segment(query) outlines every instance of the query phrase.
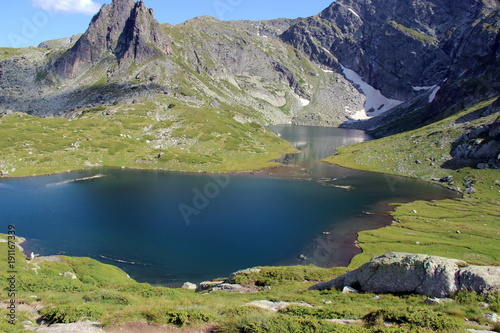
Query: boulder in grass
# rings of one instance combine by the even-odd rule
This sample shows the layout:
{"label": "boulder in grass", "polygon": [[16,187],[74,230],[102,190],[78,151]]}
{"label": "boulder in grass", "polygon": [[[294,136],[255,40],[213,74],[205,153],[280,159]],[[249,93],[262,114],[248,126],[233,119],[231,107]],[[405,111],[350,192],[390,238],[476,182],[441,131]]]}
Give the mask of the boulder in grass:
{"label": "boulder in grass", "polygon": [[195,290],[197,289],[197,285],[189,282],[187,282],[183,284],[182,288],[188,290]]}
{"label": "boulder in grass", "polygon": [[500,291],[500,267],[466,266],[465,262],[458,260],[420,254],[399,253],[393,252],[374,258],[369,262],[357,269],[328,282],[315,285],[311,289],[315,290],[334,289],[342,289],[346,287],[352,287],[360,291],[378,293],[415,293],[432,297],[445,298],[460,290],[473,291],[480,294]]}

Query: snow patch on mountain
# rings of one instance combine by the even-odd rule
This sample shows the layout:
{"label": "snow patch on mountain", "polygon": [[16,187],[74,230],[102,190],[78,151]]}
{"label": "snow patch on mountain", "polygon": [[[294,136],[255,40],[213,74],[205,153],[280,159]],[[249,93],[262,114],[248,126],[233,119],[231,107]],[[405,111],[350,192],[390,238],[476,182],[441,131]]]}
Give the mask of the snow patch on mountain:
{"label": "snow patch on mountain", "polygon": [[363,81],[362,77],[352,70],[345,67],[341,64],[342,69],[346,78],[359,88],[366,98],[364,109],[353,113],[350,118],[358,120],[369,119],[379,116],[386,112],[405,102],[402,101],[386,98],[380,91]]}
{"label": "snow patch on mountain", "polygon": [[361,20],[361,18],[353,9],[349,8],[348,9],[349,11],[355,15],[355,16]]}
{"label": "snow patch on mountain", "polygon": [[429,97],[429,103],[432,103],[434,100],[438,92],[441,88],[441,87],[436,85],[433,89],[433,90],[430,96]]}

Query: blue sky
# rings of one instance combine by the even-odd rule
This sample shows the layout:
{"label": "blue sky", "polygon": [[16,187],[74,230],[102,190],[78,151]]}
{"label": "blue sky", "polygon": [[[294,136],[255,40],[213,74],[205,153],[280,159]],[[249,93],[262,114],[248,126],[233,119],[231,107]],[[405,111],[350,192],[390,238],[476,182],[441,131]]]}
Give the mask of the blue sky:
{"label": "blue sky", "polygon": [[[85,31],[92,17],[103,4],[109,4],[112,0],[6,0],[2,5],[2,10],[0,14],[0,47],[20,47],[35,46],[43,41],[71,36]],[[310,1],[296,0],[145,0],[146,6],[154,9],[156,19],[161,23],[178,24],[197,16],[206,15],[212,16],[222,20],[238,20],[242,19],[255,20],[269,19],[283,17],[290,18],[305,17],[317,14],[331,4],[333,0],[316,0]]]}

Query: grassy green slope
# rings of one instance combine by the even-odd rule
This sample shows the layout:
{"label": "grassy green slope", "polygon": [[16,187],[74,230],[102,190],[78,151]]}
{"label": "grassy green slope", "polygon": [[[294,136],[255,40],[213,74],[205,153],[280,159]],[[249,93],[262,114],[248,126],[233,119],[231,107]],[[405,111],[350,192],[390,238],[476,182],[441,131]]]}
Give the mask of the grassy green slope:
{"label": "grassy green slope", "polygon": [[[128,167],[150,169],[165,169],[175,171],[186,171],[225,172],[253,170],[276,165],[270,161],[294,150],[291,146],[257,123],[239,123],[233,119],[234,113],[229,108],[220,110],[191,107],[172,99],[171,104],[165,96],[155,96],[142,100],[136,104],[105,106],[89,109],[77,110],[77,118],[70,121],[66,119],[43,119],[21,114],[6,115],[0,118],[0,169],[11,176],[21,176],[49,174],[95,166]],[[160,159],[156,158],[160,153],[164,153]],[[169,109],[160,105],[170,105]]]}
{"label": "grassy green slope", "polygon": [[0,47],[0,61],[7,59],[14,56],[19,56],[28,53],[31,53],[36,52],[43,53],[47,51],[45,49],[31,48],[14,48]]}
{"label": "grassy green slope", "polygon": [[[60,261],[28,260],[16,249],[16,301],[25,304],[17,309],[18,324],[14,326],[8,324],[6,319],[7,309],[0,309],[0,331],[19,332],[23,329],[19,321],[30,320],[34,323],[39,315],[45,320],[54,323],[69,323],[87,319],[100,321],[107,327],[129,322],[144,322],[155,325],[171,325],[179,327],[195,327],[208,323],[216,324],[219,332],[462,332],[465,317],[485,322],[478,305],[485,297],[461,293],[455,297],[457,302],[439,306],[429,306],[424,303],[426,297],[416,295],[408,296],[381,295],[377,298],[372,294],[344,294],[340,291],[311,291],[307,289],[319,280],[329,280],[345,272],[346,268],[323,269],[311,266],[281,267],[263,267],[260,273],[236,276],[231,283],[238,283],[255,288],[257,292],[250,294],[236,294],[220,292],[202,293],[181,289],[172,289],[136,283],[120,270],[87,258],[58,257]],[[244,305],[257,300],[304,302],[313,307],[293,306],[276,313]],[[326,319],[359,319],[365,317],[365,321],[350,327],[339,325],[326,321]],[[489,302],[493,307],[485,311],[500,311],[500,302],[494,297],[490,296]],[[0,279],[6,280],[8,267],[5,260],[0,262]],[[399,323],[387,331],[379,324],[385,320],[395,320]],[[7,285],[2,285],[0,300],[9,300]],[[6,258],[7,244],[0,241],[0,255]],[[75,274],[75,280],[69,273]]]}
{"label": "grassy green slope", "polygon": [[[388,228],[360,233],[359,238],[363,253],[352,260],[351,267],[357,267],[373,257],[390,251],[406,251],[412,253],[424,253],[465,260],[482,264],[500,264],[500,186],[495,185],[495,181],[500,179],[500,170],[481,170],[466,168],[451,170],[443,167],[443,163],[451,159],[450,153],[452,144],[467,127],[490,124],[498,117],[498,113],[469,122],[462,123],[457,120],[466,115],[491,105],[498,98],[494,98],[477,104],[451,117],[420,129],[373,141],[351,146],[340,148],[338,154],[325,161],[351,168],[412,177],[429,181],[447,176],[453,176],[453,186],[459,186],[463,191],[466,182],[472,181],[476,192],[458,200],[447,200],[436,202],[415,202],[398,206],[393,215],[396,222]],[[388,176],[388,182],[397,181]]]}

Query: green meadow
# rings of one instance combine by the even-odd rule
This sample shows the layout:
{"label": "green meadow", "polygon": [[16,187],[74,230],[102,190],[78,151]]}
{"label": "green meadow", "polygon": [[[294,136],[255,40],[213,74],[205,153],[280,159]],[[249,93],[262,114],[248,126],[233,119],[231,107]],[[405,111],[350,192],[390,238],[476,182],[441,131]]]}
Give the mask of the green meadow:
{"label": "green meadow", "polygon": [[18,177],[59,173],[97,166],[120,167],[177,171],[202,172],[230,172],[252,170],[278,165],[270,161],[295,150],[286,142],[277,138],[274,134],[256,122],[240,123],[233,119],[237,113],[231,110],[222,110],[198,108],[170,103],[167,97],[159,96],[133,104],[103,106],[87,109],[76,110],[71,118],[39,118],[23,114],[4,115],[0,119],[0,170],[6,175]]}
{"label": "green meadow", "polygon": [[[500,294],[484,295],[462,292],[453,295],[452,301],[437,305],[427,305],[425,295],[377,295],[369,293],[345,294],[338,290],[312,291],[307,289],[319,281],[328,281],[361,265],[374,256],[391,251],[423,253],[461,259],[473,264],[495,265],[500,263],[500,191],[498,170],[480,170],[469,168],[451,170],[440,167],[448,158],[452,143],[462,130],[455,120],[489,104],[495,100],[489,100],[443,121],[417,130],[378,140],[341,148],[339,154],[326,160],[350,168],[386,173],[397,192],[397,185],[390,175],[410,176],[428,181],[448,176],[447,186],[458,186],[464,189],[466,184],[473,184],[475,191],[459,199],[399,204],[393,213],[394,223],[387,228],[361,232],[359,238],[363,253],[355,257],[349,267],[325,269],[312,266],[277,267],[261,267],[260,273],[238,275],[231,281],[253,289],[255,293],[196,292],[179,288],[168,288],[135,282],[119,269],[88,258],[59,257],[55,260],[27,260],[18,248],[15,255],[16,274],[15,281],[17,308],[15,325],[8,324],[8,309],[0,309],[0,332],[23,332],[21,322],[42,320],[46,323],[70,323],[82,320],[100,321],[105,328],[133,322],[195,329],[208,324],[216,327],[217,332],[463,332],[480,324],[500,329],[499,325],[486,321],[483,313],[500,312]],[[76,111],[70,119],[43,119],[21,114],[5,115],[0,120],[0,142],[1,170],[12,176],[21,176],[49,174],[96,166],[131,167],[135,168],[215,172],[249,170],[275,165],[270,160],[294,149],[256,122],[240,123],[234,120],[235,112],[230,110],[203,109],[170,103],[167,96],[162,102],[146,99],[134,104],[106,106]],[[285,309],[274,312],[247,304],[259,300],[295,303]],[[0,260],[0,279],[7,280],[9,268],[6,260]],[[9,303],[9,287],[6,283],[0,291],[0,300]],[[8,249],[4,234],[0,243],[0,257],[7,258]],[[333,319],[357,320],[348,326],[335,323]],[[476,120],[487,123],[495,119],[491,117]],[[486,301],[490,308],[480,307]],[[386,320],[394,325],[386,328]]]}
{"label": "green meadow", "polygon": [[[500,170],[480,170],[467,167],[456,169],[447,169],[443,164],[451,159],[450,152],[454,141],[470,126],[476,127],[491,123],[498,117],[498,113],[469,122],[462,123],[457,120],[492,104],[496,98],[476,104],[446,119],[422,128],[377,140],[340,148],[337,155],[324,160],[345,167],[388,174],[388,183],[394,182],[394,188],[397,189],[397,180],[389,175],[406,176],[434,182],[450,187],[459,187],[463,192],[470,183],[476,192],[463,195],[461,199],[430,202],[421,201],[398,205],[393,215],[394,222],[389,228],[360,232],[359,241],[364,253],[354,258],[350,267],[356,268],[374,256],[393,251],[429,254],[464,260],[468,262],[487,265],[500,265],[500,192]],[[450,177],[448,182],[435,182],[444,177]]]}
{"label": "green meadow", "polygon": [[[191,290],[168,288],[138,283],[129,278],[123,271],[88,258],[58,257],[57,262],[42,259],[26,260],[24,255],[16,249],[16,299],[18,304],[16,325],[7,324],[7,309],[1,309],[0,332],[19,332],[23,330],[21,322],[29,320],[34,323],[40,318],[47,323],[70,323],[82,320],[100,321],[105,328],[132,322],[140,322],[152,325],[196,328],[208,324],[216,326],[218,332],[432,332],[462,332],[466,327],[464,318],[487,324],[482,312],[500,311],[500,295],[481,296],[462,292],[455,295],[453,302],[432,306],[425,304],[426,297],[417,295],[406,295],[344,294],[339,290],[323,291],[313,291],[307,290],[319,280],[326,281],[347,272],[347,268],[324,269],[311,266],[277,267],[262,267],[260,272],[238,275],[230,282],[252,287],[256,293],[240,294],[220,292],[196,292]],[[246,304],[261,300],[297,303],[277,312],[266,310]],[[6,260],[0,261],[0,277],[3,281],[8,278]],[[331,322],[331,319],[359,320],[351,326],[345,326]],[[8,287],[0,289],[0,299],[9,300]],[[0,255],[6,258],[7,244],[0,241]],[[478,303],[488,301],[491,306],[489,310],[481,310]],[[382,323],[388,320],[394,322],[394,327],[386,328]]]}

